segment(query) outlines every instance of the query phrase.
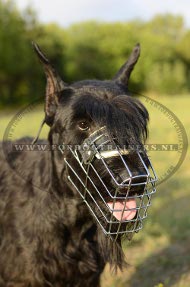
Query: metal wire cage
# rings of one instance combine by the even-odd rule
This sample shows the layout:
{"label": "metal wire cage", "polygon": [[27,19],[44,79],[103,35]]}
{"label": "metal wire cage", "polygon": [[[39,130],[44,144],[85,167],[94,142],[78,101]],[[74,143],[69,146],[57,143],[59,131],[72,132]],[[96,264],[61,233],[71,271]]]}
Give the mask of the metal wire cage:
{"label": "metal wire cage", "polygon": [[[147,212],[148,208],[151,204],[151,197],[156,191],[156,185],[157,177],[150,160],[147,156],[144,156],[144,151],[124,149],[117,145],[117,140],[110,137],[106,131],[105,126],[91,135],[79,146],[68,146],[67,156],[65,156],[65,146],[59,146],[60,151],[64,156],[64,161],[68,169],[68,179],[73,187],[77,190],[105,234],[111,236],[115,241],[119,235],[124,235],[131,239],[132,235],[143,227],[143,221],[147,216]],[[132,154],[135,155],[135,162],[138,162],[138,167],[133,168],[129,163],[128,157]],[[110,159],[116,159],[120,167],[119,172],[116,172],[114,167],[109,164]],[[101,165],[106,173],[106,181],[97,168],[97,165]],[[74,158],[75,163],[72,162]]]}

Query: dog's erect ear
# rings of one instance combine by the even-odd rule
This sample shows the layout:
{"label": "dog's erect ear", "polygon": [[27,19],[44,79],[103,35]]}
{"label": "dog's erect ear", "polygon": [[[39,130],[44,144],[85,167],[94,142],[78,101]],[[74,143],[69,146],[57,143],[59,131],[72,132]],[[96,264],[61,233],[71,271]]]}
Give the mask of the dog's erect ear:
{"label": "dog's erect ear", "polygon": [[129,81],[130,75],[134,67],[137,62],[140,55],[140,44],[136,44],[136,46],[134,48],[127,61],[120,69],[114,77],[113,79],[114,81],[124,85],[127,86]]}
{"label": "dog's erect ear", "polygon": [[45,121],[48,125],[51,125],[53,120],[58,103],[60,92],[63,91],[63,90],[66,85],[56,71],[44,54],[42,52],[37,44],[33,42],[32,44],[33,44],[34,49],[43,65],[45,72],[47,81],[46,88],[45,110],[45,112],[46,116]]}

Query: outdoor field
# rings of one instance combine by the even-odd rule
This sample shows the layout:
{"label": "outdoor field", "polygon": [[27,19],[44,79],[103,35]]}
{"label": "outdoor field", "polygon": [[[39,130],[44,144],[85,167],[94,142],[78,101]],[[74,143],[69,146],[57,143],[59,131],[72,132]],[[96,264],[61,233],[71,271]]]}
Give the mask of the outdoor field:
{"label": "outdoor field", "polygon": [[[102,287],[190,287],[190,237],[190,201],[189,180],[190,176],[189,159],[189,154],[188,152],[182,165],[172,177],[158,186],[156,195],[154,196],[143,231],[135,235],[131,243],[124,242],[126,253],[126,258],[129,265],[127,269],[121,272],[116,275],[107,267],[102,277]],[[170,122],[159,109],[146,105],[150,113],[150,125],[149,142],[152,143],[174,144],[178,142],[178,139],[176,131]],[[20,121],[15,124],[12,134],[8,130],[5,138],[14,139],[29,135],[34,137],[37,133],[38,128],[43,117],[43,105],[37,107],[32,109],[22,117]],[[161,96],[154,98],[159,102],[171,110],[180,120],[184,126],[188,137],[190,133],[190,118],[189,114],[190,102],[190,95],[180,96]],[[156,151],[151,155],[153,164],[159,176],[164,176],[171,165],[176,165],[181,154],[175,151]],[[15,110],[0,110],[0,134],[2,140],[6,127],[14,115],[21,110],[22,107]],[[45,137],[48,131],[48,127],[44,127],[40,137]]]}

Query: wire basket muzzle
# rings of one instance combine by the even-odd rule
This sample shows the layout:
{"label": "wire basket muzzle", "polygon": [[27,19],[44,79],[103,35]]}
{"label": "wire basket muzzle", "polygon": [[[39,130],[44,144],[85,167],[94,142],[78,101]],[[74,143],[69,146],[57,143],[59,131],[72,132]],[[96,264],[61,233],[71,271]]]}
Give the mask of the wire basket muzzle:
{"label": "wire basket muzzle", "polygon": [[[145,152],[145,151],[134,149],[132,151],[128,148],[119,147],[115,139],[111,138],[106,132],[104,127],[94,133],[83,142],[82,146],[73,147],[69,146],[70,160],[65,157],[64,160],[68,169],[68,179],[73,187],[77,190],[89,209],[93,216],[99,224],[106,235],[110,235],[115,241],[119,235],[125,235],[130,239],[134,232],[138,232],[143,226],[143,221],[147,216],[147,210],[151,203],[151,197],[156,191],[156,185],[157,177],[152,165]],[[61,151],[64,155],[64,151],[60,148]]]}

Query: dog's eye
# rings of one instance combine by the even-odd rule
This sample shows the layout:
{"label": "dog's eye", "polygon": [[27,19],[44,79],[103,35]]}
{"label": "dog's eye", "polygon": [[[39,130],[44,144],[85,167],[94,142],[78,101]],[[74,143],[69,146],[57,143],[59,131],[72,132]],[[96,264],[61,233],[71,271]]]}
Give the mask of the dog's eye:
{"label": "dog's eye", "polygon": [[78,123],[78,128],[83,131],[87,131],[89,128],[89,123],[85,121],[82,121]]}

